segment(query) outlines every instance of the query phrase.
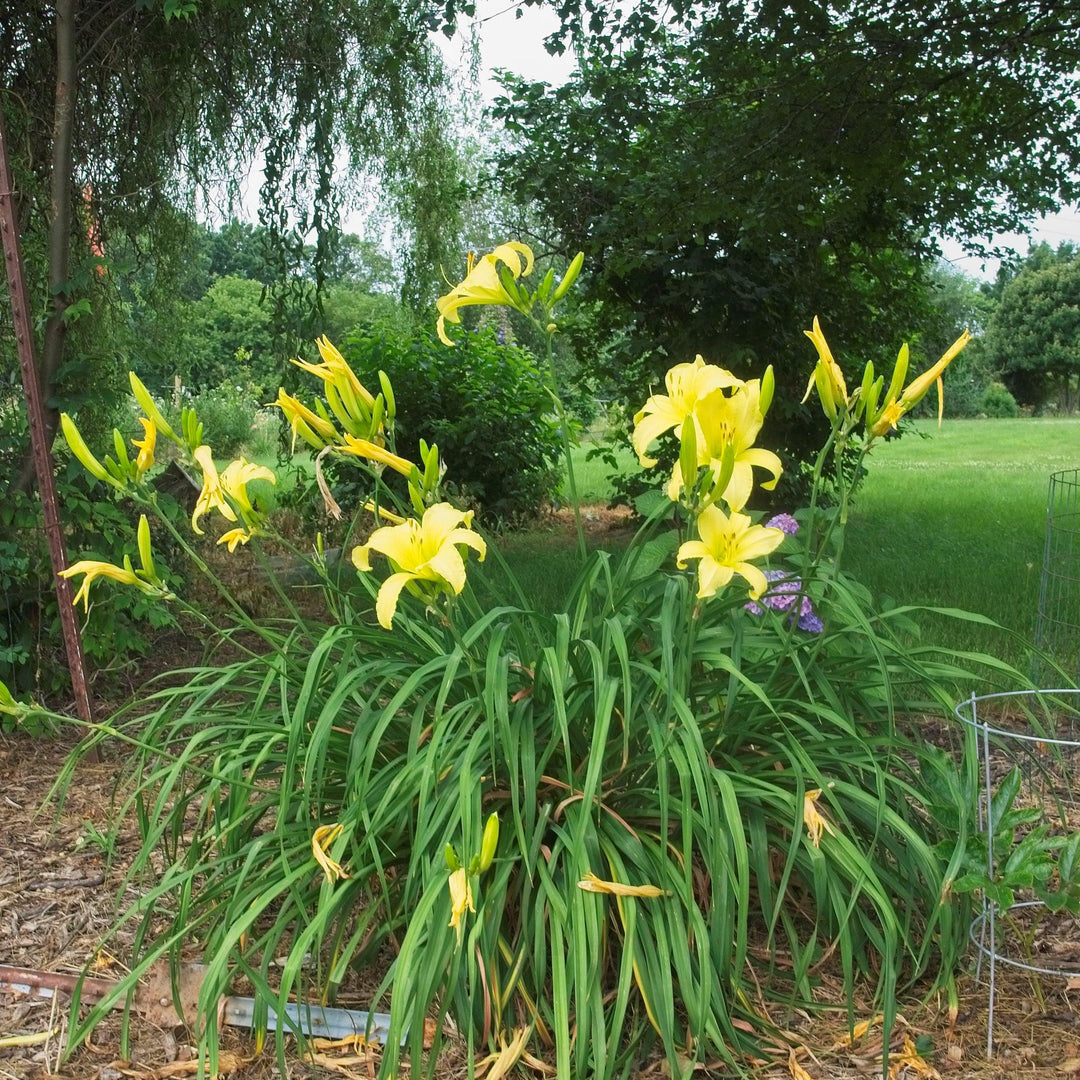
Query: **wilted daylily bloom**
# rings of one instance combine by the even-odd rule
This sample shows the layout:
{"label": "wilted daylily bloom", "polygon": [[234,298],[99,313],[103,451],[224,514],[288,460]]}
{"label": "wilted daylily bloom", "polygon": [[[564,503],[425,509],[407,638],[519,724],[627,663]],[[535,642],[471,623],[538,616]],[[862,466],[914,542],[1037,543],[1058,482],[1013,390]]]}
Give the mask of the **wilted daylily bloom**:
{"label": "wilted daylily bloom", "polygon": [[[699,432],[698,458],[709,462],[714,474],[718,475],[725,450],[730,445],[734,453],[733,471],[722,496],[732,510],[739,511],[744,507],[753,489],[753,465],[767,470],[773,478],[761,485],[766,491],[775,488],[782,471],[780,459],[771,451],[753,446],[764,420],[759,405],[759,381],[753,380],[738,387],[729,395],[722,390],[714,390],[699,400],[694,410]],[[669,497],[676,502],[683,484],[681,464],[677,463],[667,490]]]}
{"label": "wilted daylily bloom", "polygon": [[421,522],[411,518],[400,525],[387,526],[376,530],[365,544],[352,549],[352,560],[359,571],[371,571],[370,552],[375,551],[387,556],[394,571],[381,585],[376,602],[376,613],[381,626],[390,630],[401,590],[407,586],[429,602],[440,592],[462,593],[466,578],[465,566],[459,546],[473,547],[482,561],[486,554],[486,545],[482,537],[470,529],[473,513],[459,511],[447,503],[439,503],[426,509]]}
{"label": "wilted daylily bloom", "polygon": [[752,524],[749,516],[734,512],[729,517],[715,504],[704,509],[697,520],[700,539],[687,541],[680,546],[677,555],[679,569],[685,568],[687,559],[698,559],[698,599],[709,597],[728,584],[735,574],[741,575],[750,585],[752,598],[756,598],[768,588],[768,580],[760,568],[752,564],[749,560],[761,558],[775,550],[785,538],[781,530]]}
{"label": "wilted daylily bloom", "polygon": [[516,299],[508,293],[499,275],[499,264],[505,265],[515,279],[531,274],[534,258],[531,249],[523,243],[509,242],[499,246],[491,253],[470,264],[466,278],[448,293],[438,298],[436,304],[439,315],[437,326],[438,337],[447,345],[454,345],[445,330],[445,322],[460,323],[459,309],[466,306],[489,305],[520,307]]}
{"label": "wilted daylily bloom", "polygon": [[651,884],[641,885],[633,885],[612,881],[602,880],[592,873],[588,871],[578,883],[578,888],[584,891],[620,897],[655,898],[664,895],[664,890]]}
{"label": "wilted daylily bloom", "polygon": [[470,880],[465,867],[459,867],[450,873],[448,880],[452,909],[451,918],[448,925],[456,930],[460,942],[463,932],[461,921],[466,909],[475,914],[475,908]]}
{"label": "wilted daylily bloom", "polygon": [[846,385],[842,372],[835,360],[820,328],[819,321],[815,315],[812,331],[803,331],[813,342],[818,352],[819,360],[810,378],[803,400],[804,404],[816,383],[823,408],[829,418],[835,417],[838,404],[846,408],[848,404],[848,397]]}
{"label": "wilted daylily bloom", "polygon": [[686,418],[694,414],[698,402],[707,395],[718,390],[742,386],[742,382],[728,371],[712,364],[707,364],[699,354],[693,363],[677,364],[667,372],[665,379],[668,395],[652,395],[634,418],[633,446],[642,467],[650,467],[656,464],[656,459],[647,456],[648,447],[657,438],[672,428],[679,428]]}
{"label": "wilted daylily bloom", "polygon": [[816,804],[822,793],[821,789],[815,789],[804,792],[803,819],[810,839],[814,847],[819,847],[821,838],[824,832],[835,835],[835,831],[832,826],[817,808]]}
{"label": "wilted daylily bloom", "polygon": [[876,421],[870,425],[870,436],[881,436],[896,427],[901,417],[922,400],[932,385],[937,384],[938,396],[938,419],[940,424],[943,414],[943,382],[941,376],[947,366],[966,346],[971,339],[970,331],[965,330],[943,355],[936,364],[912,381],[895,400],[887,402]]}
{"label": "wilted daylily bloom", "polygon": [[338,862],[331,858],[328,852],[331,846],[343,830],[343,825],[337,823],[330,825],[318,826],[312,836],[312,854],[324,874],[328,884],[333,884],[335,880],[341,880],[349,877]]}

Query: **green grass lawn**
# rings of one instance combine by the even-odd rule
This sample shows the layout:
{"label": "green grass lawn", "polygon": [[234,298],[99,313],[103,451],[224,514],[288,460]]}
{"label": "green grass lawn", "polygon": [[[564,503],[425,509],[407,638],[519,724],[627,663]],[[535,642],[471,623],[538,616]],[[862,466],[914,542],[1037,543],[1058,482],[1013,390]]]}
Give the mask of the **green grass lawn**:
{"label": "green grass lawn", "polygon": [[[983,614],[1028,638],[1034,635],[1045,538],[1048,485],[1050,473],[1080,466],[1080,421],[1064,419],[1022,419],[1014,420],[949,420],[939,430],[934,422],[921,422],[900,441],[878,445],[872,453],[868,476],[850,518],[844,564],[879,597],[888,596],[902,603],[962,608]],[[933,618],[926,624],[927,636],[953,646],[986,649],[1014,662],[1023,661],[1023,645],[998,633]]]}
{"label": "green grass lawn", "polygon": [[[843,563],[880,598],[900,603],[959,608],[984,614],[1028,640],[1034,635],[1044,547],[1049,474],[1080,466],[1080,419],[947,420],[939,430],[934,421],[918,422],[902,439],[878,444],[870,457],[868,474],[851,513]],[[571,540],[546,528],[514,536],[506,545],[512,563],[538,604],[554,609],[577,569]],[[951,647],[987,651],[1019,665],[1027,666],[1024,643],[1010,635],[940,617],[926,616],[922,621],[925,639]],[[585,461],[586,447],[575,451],[576,474],[583,501],[603,501],[609,493],[602,464]]]}

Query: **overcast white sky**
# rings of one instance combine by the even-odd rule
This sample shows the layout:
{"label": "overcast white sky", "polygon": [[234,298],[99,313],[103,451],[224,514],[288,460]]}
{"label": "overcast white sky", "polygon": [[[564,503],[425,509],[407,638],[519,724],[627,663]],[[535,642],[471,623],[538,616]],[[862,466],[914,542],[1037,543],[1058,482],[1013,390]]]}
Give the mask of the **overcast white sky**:
{"label": "overcast white sky", "polygon": [[[505,68],[530,78],[557,84],[564,82],[574,68],[571,56],[551,57],[543,47],[543,39],[558,26],[558,18],[548,7],[526,7],[511,0],[478,0],[477,7],[482,69],[479,91],[487,101],[495,96],[498,88],[488,74],[494,67]],[[1044,240],[1054,247],[1064,240],[1080,241],[1080,214],[1073,208],[1041,220],[1033,229],[1031,238],[1014,233],[996,238],[997,243],[1011,246],[1022,255],[1026,253],[1029,243]],[[959,244],[945,240],[942,245],[945,256],[954,265],[974,277],[993,279],[998,269],[998,260],[987,260],[964,254]],[[466,37],[460,32],[451,42],[439,35],[440,45],[448,62],[464,70],[468,61]]]}

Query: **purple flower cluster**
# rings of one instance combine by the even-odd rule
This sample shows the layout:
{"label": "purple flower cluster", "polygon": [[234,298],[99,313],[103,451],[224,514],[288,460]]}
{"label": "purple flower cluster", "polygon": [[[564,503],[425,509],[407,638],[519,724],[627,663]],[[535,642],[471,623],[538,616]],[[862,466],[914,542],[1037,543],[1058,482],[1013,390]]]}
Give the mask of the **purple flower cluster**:
{"label": "purple flower cluster", "polygon": [[[769,589],[759,599],[760,603],[752,600],[745,605],[746,609],[755,615],[763,615],[763,606],[778,611],[791,611],[793,620],[795,616],[794,608],[802,588],[801,579],[790,577],[783,570],[765,570],[765,575],[771,584]],[[820,633],[823,629],[823,622],[814,611],[810,599],[802,595],[797,624],[798,628],[813,633]]]}
{"label": "purple flower cluster", "polygon": [[775,528],[779,529],[787,535],[794,535],[798,533],[799,529],[799,525],[796,519],[792,515],[785,513],[780,513],[769,519],[765,524],[766,527]]}

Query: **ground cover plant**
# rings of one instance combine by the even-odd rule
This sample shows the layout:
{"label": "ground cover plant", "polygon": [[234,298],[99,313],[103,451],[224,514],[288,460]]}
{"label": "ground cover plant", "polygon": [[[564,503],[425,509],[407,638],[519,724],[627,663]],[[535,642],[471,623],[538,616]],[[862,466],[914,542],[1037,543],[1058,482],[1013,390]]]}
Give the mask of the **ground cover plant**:
{"label": "ground cover plant", "polygon": [[[206,629],[233,643],[237,659],[180,671],[94,729],[85,747],[113,738],[132,747],[134,787],[117,820],[134,812],[143,840],[131,877],[145,882],[143,896],[122,918],[137,929],[126,992],[155,961],[199,954],[208,965],[196,1024],[208,1070],[217,1070],[217,998],[239,980],[280,1013],[291,996],[330,1001],[352,965],[384,966],[373,1009],[389,1000],[392,1022],[380,1074],[398,1075],[403,1043],[413,1073],[433,1071],[448,1016],[477,1068],[544,1060],[563,1078],[619,1076],[659,1052],[677,1076],[701,1064],[749,1067],[762,1053],[774,1009],[814,1003],[824,969],[836,974],[849,1008],[857,987],[876,999],[890,1028],[900,992],[922,978],[947,987],[966,940],[968,901],[947,888],[968,850],[971,780],[953,760],[899,723],[904,713],[950,708],[949,688],[977,660],[990,674],[1020,678],[990,656],[955,658],[932,642],[911,644],[912,610],[876,607],[869,592],[843,569],[850,486],[835,476],[838,506],[811,505],[761,522],[745,509],[755,487],[775,484],[783,464],[755,441],[772,402],[772,371],[745,381],[699,358],[675,365],[635,418],[634,449],[646,469],[661,440],[676,440],[678,462],[661,493],[641,504],[646,524],[622,556],[587,551],[578,518],[579,571],[562,610],[550,615],[533,608],[471,514],[442,500],[440,450],[422,442],[417,462],[397,454],[393,385],[369,392],[329,342],[320,341],[321,364],[299,364],[322,385],[311,404],[281,391],[277,403],[320,462],[337,455],[368,471],[370,521],[343,567],[328,567],[317,537],[309,563],[322,582],[325,610],[313,619],[272,579],[288,617],[254,621],[235,603],[229,625]],[[63,428],[72,450],[101,483],[155,510],[147,485],[157,437],[169,438],[204,478],[191,527],[223,516],[229,549],[257,548],[271,527],[248,486],[275,479],[270,470],[238,458],[219,470],[194,411],[173,430],[137,379],[131,379],[146,428],[134,461],[119,438],[112,457],[99,461],[68,417]],[[813,469],[818,483],[847,451],[864,456],[928,392],[966,339],[909,382],[905,347],[887,384],[869,365],[850,392],[817,322],[808,333],[819,355],[810,381],[831,428]],[[581,260],[530,290],[531,251],[511,243],[482,258],[439,303],[439,334],[447,339],[464,306],[481,303],[512,307],[550,337]],[[164,600],[148,516],[142,517],[135,563],[77,562],[82,603],[104,577]],[[107,999],[72,1028],[74,1044],[105,1014]],[[395,501],[385,469],[404,478],[408,497]],[[424,1020],[435,1018],[434,1052],[424,1056]],[[285,1028],[274,1032],[283,1070]],[[25,711],[7,694],[0,709]]]}

